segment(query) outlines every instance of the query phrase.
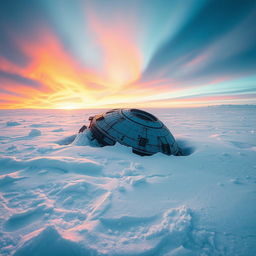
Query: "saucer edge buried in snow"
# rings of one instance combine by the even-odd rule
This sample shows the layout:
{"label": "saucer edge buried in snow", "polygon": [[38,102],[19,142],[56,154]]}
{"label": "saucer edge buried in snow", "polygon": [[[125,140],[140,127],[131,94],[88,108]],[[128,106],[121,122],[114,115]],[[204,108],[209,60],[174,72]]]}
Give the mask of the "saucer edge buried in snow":
{"label": "saucer edge buried in snow", "polygon": [[[100,146],[108,146],[115,145],[116,141],[121,144],[132,148],[133,153],[143,156],[147,156],[152,155],[158,152],[161,152],[167,155],[179,155],[181,154],[178,146],[173,136],[167,127],[157,118],[153,115],[145,111],[137,109],[113,109],[103,113],[89,117],[90,124],[88,128],[91,133],[89,137],[90,140],[96,140]],[[88,127],[84,126],[79,130],[79,133],[83,132]]]}

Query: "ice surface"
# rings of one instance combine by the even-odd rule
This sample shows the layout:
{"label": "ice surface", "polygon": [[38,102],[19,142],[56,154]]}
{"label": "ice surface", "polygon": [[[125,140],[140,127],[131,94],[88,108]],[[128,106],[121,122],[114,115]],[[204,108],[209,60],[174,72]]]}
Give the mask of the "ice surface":
{"label": "ice surface", "polygon": [[149,110],[165,123],[175,137],[185,156],[179,157],[160,154],[149,157],[141,157],[131,153],[131,149],[118,144],[112,147],[99,148],[88,141],[85,133],[76,135],[79,128],[87,122],[89,116],[99,113],[99,110],[76,110],[72,111],[52,110],[0,110],[0,255],[32,256],[98,255],[189,256],[235,255],[242,256],[256,256],[256,174],[256,106],[222,106],[215,107],[188,109],[155,109]]}

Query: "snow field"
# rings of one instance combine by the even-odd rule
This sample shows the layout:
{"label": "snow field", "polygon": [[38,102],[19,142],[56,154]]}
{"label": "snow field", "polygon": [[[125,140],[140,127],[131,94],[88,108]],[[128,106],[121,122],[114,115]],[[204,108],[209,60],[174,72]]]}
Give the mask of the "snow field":
{"label": "snow field", "polygon": [[162,120],[171,131],[186,155],[182,157],[169,156],[158,154],[151,157],[141,157],[131,153],[131,149],[120,145],[101,148],[91,146],[83,135],[75,136],[76,131],[87,121],[89,115],[100,112],[99,110],[73,111],[42,111],[36,110],[0,111],[0,213],[0,255],[7,255],[138,255],[182,256],[203,255],[255,255],[256,233],[256,216],[255,197],[256,187],[255,134],[256,108],[251,106],[241,107],[218,107],[191,109],[156,109],[151,111]]}

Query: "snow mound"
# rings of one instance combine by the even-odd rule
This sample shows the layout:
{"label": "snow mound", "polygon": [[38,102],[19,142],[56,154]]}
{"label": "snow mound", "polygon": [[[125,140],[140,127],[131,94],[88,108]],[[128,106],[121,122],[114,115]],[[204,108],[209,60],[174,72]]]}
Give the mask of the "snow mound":
{"label": "snow mound", "polygon": [[163,255],[164,256],[195,256],[194,252],[185,248],[182,246],[179,247]]}
{"label": "snow mound", "polygon": [[65,130],[62,128],[58,128],[60,129],[55,129],[51,131],[53,132],[63,132]]}
{"label": "snow mound", "polygon": [[12,215],[4,224],[4,229],[7,231],[14,231],[18,229],[22,228],[31,224],[35,221],[39,219],[44,216],[44,214],[48,213],[52,211],[52,209],[43,204],[33,209],[31,209]]}
{"label": "snow mound", "polygon": [[96,141],[98,140],[93,140],[89,139],[92,135],[90,131],[88,130],[86,130],[82,132],[77,134],[77,135],[72,143],[72,145],[79,146],[84,146],[99,147],[103,147]]}
{"label": "snow mound", "polygon": [[83,212],[88,206],[93,212],[93,208],[98,195],[99,196],[107,192],[104,189],[91,183],[84,181],[79,181],[68,184],[65,184],[61,189],[51,191],[51,196],[55,196],[56,205],[66,209],[82,210]]}
{"label": "snow mound", "polygon": [[77,135],[76,134],[74,135],[68,136],[57,141],[55,142],[59,145],[68,145],[72,143],[75,139]]}
{"label": "snow mound", "polygon": [[30,256],[34,255],[41,256],[74,256],[97,255],[95,251],[91,249],[87,249],[74,242],[65,239],[58,233],[54,227],[49,226],[41,232],[38,236],[34,237],[25,243],[13,256]]}
{"label": "snow mound", "polygon": [[21,123],[14,121],[9,121],[6,123],[6,127],[7,125],[8,127],[21,125]]}
{"label": "snow mound", "polygon": [[74,145],[81,146],[85,146],[90,145],[90,142],[88,138],[87,133],[85,130],[83,133],[78,133],[75,139],[72,144]]}
{"label": "snow mound", "polygon": [[28,136],[31,137],[40,136],[41,135],[41,131],[38,129],[33,129],[29,132]]}
{"label": "snow mound", "polygon": [[176,139],[176,141],[179,147],[181,152],[181,156],[188,156],[194,153],[195,151],[195,147],[191,145],[192,144],[188,141],[183,139]]}
{"label": "snow mound", "polygon": [[[100,218],[100,222],[95,226],[94,230],[90,230],[86,238],[90,241],[94,241],[92,245],[94,249],[98,249],[100,253],[107,253],[107,255],[161,255],[165,252],[171,253],[167,255],[181,255],[185,252],[192,255],[196,255],[197,250],[201,252],[212,253],[215,251],[215,244],[213,244],[207,231],[206,230],[199,240],[198,231],[193,228],[193,217],[191,209],[184,206],[176,208],[172,208],[166,211],[161,215],[157,215],[141,217],[129,216],[122,216],[119,218]],[[80,234],[86,234],[84,230],[80,230]]]}
{"label": "snow mound", "polygon": [[160,222],[150,227],[149,230],[143,235],[148,239],[150,239],[158,237],[164,235],[173,235],[175,236],[175,240],[180,240],[184,238],[184,236],[188,231],[191,224],[192,217],[191,214],[191,210],[184,206],[183,206],[179,208],[170,209],[165,212],[164,213]]}
{"label": "snow mound", "polygon": [[22,178],[17,178],[6,175],[7,176],[5,176],[2,178],[0,178],[0,185],[2,189],[3,187],[11,184],[21,179],[24,179]]}

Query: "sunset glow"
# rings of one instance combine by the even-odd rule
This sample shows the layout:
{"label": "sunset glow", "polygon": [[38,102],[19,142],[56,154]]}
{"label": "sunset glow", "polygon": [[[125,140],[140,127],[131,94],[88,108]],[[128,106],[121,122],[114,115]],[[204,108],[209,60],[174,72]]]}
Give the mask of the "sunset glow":
{"label": "sunset glow", "polygon": [[[193,1],[190,9],[179,1],[139,1],[130,1],[124,2],[110,1],[106,4],[99,1],[47,1],[40,1],[4,3],[0,11],[1,23],[0,27],[2,40],[0,44],[0,108],[47,108],[68,109],[114,107],[183,107],[222,104],[255,104],[256,84],[256,61],[255,54],[256,32],[252,28],[255,20],[256,10],[255,3],[248,1],[242,5],[238,2],[227,1],[220,6],[212,1]],[[229,18],[230,22],[225,18],[229,9]]]}

